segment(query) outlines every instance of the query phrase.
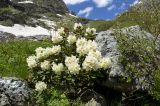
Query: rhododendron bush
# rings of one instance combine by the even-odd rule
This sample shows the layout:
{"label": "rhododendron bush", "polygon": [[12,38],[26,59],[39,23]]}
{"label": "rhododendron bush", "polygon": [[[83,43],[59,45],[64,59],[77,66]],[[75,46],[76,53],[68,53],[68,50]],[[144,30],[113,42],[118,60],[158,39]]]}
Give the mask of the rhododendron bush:
{"label": "rhododendron bush", "polygon": [[72,87],[77,89],[85,87],[92,86],[95,79],[104,77],[103,73],[109,69],[111,65],[111,61],[109,57],[102,57],[101,52],[97,50],[97,44],[94,40],[96,33],[96,29],[92,28],[86,28],[86,29],[79,23],[75,23],[73,32],[68,32],[70,31],[66,28],[60,27],[52,38],[52,40],[53,46],[51,47],[44,48],[40,47],[35,50],[35,55],[29,56],[27,59],[28,66],[29,68],[32,72],[34,81],[37,82],[41,81],[41,82],[40,84],[36,84],[36,86],[40,86],[44,83],[42,83],[43,81],[46,85],[44,87],[40,87],[38,88],[43,88],[50,87],[54,86],[56,87],[60,87],[64,89]]}

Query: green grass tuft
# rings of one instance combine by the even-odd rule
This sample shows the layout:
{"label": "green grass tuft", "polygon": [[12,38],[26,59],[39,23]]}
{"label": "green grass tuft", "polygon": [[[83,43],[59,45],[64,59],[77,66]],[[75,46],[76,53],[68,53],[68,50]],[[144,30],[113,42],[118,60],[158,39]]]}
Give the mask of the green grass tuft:
{"label": "green grass tuft", "polygon": [[27,65],[26,60],[26,58],[30,55],[34,54],[36,48],[39,47],[44,47],[51,46],[51,43],[48,41],[39,42],[37,41],[12,41],[7,43],[3,42],[0,43],[0,76],[7,77],[16,77],[26,79],[28,75],[29,74]]}

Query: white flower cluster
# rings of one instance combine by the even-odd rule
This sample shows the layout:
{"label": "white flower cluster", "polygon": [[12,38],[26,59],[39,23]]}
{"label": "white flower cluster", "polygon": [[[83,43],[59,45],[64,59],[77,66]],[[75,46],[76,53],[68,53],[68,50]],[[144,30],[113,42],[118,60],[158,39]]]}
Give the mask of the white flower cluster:
{"label": "white flower cluster", "polygon": [[82,24],[80,23],[75,23],[74,26],[74,30],[81,29],[83,28]]}
{"label": "white flower cluster", "polygon": [[68,43],[71,44],[75,43],[76,41],[76,36],[74,35],[69,35],[67,38]]}
{"label": "white flower cluster", "polygon": [[60,43],[63,39],[63,37],[56,32],[56,34],[52,36],[52,40],[53,44],[55,44]]}
{"label": "white flower cluster", "polygon": [[112,63],[110,58],[106,57],[107,58],[102,58],[100,61],[100,68],[106,69],[110,67]]}
{"label": "white flower cluster", "polygon": [[[36,52],[36,56],[29,56],[27,59],[28,67],[32,69],[38,66],[38,63],[40,59],[45,59],[49,57],[50,56],[54,55],[58,55],[61,51],[61,47],[58,45],[59,46],[54,46],[50,48],[48,47],[49,48],[44,48],[40,47],[35,50]],[[46,70],[50,68],[47,68],[50,66],[48,61],[45,61],[40,64],[40,65],[42,69],[42,70]]]}
{"label": "white flower cluster", "polygon": [[51,48],[49,48],[49,47],[45,49],[45,48],[40,47],[35,50],[36,51],[36,55],[38,59],[41,59],[46,58],[52,55],[58,55],[61,51],[61,46],[57,45],[59,46],[54,46]]}
{"label": "white flower cluster", "polygon": [[101,55],[100,51],[90,51],[86,57],[82,65],[83,67],[83,69],[87,70],[85,71],[90,71],[100,69],[101,68],[102,69],[106,69],[110,67],[111,66],[111,62],[110,58],[103,58]]}
{"label": "white flower cluster", "polygon": [[60,35],[63,34],[65,34],[65,30],[64,27],[60,27],[62,28],[58,29],[57,33]]}
{"label": "white flower cluster", "polygon": [[81,38],[77,40],[76,44],[77,50],[76,48],[77,53],[81,54],[79,55],[82,56],[88,53],[88,48],[86,48],[87,46],[87,40],[85,38]]}
{"label": "white flower cluster", "polygon": [[46,60],[43,62],[41,62],[41,69],[44,70],[49,70],[50,68],[50,62]]}
{"label": "white flower cluster", "polygon": [[36,91],[42,91],[46,89],[47,89],[47,85],[43,82],[40,81],[36,83],[35,88]]}
{"label": "white flower cluster", "polygon": [[[76,45],[75,51],[68,52],[71,53],[75,53],[76,51],[76,55],[72,55],[68,57],[65,57],[65,60],[58,60],[59,63],[56,62],[58,61],[50,60],[48,61],[46,60],[50,58],[48,57],[53,57],[59,55],[60,53],[60,52],[63,54],[60,56],[66,56],[65,52],[63,51],[61,52],[61,50],[67,50],[66,45],[61,44],[57,45],[52,46],[54,47],[50,47],[44,48],[40,47],[35,50],[36,52],[36,56],[31,56],[27,58],[27,62],[30,69],[34,68],[38,66],[38,64],[43,71],[53,69],[51,70],[55,72],[55,74],[60,75],[66,68],[70,74],[75,74],[73,75],[79,74],[80,70],[82,69],[88,71],[96,70],[101,69],[106,69],[110,67],[111,66],[111,62],[110,58],[103,58],[100,51],[97,50],[97,43],[93,40],[89,40],[89,38],[86,38],[78,34],[77,36],[76,33],[68,33],[68,36],[66,32],[65,34],[65,29],[62,27],[61,27],[52,38],[52,40],[53,44],[57,44],[63,41],[63,40],[67,40],[64,42],[67,42],[71,45],[75,43]],[[75,23],[74,28],[74,30],[80,32],[81,30],[78,29],[83,29],[83,28],[82,24],[78,23]],[[92,35],[96,33],[96,29],[92,28],[87,28],[85,33]],[[78,61],[82,58],[84,58],[83,61]],[[63,35],[66,35],[66,37],[63,37]],[[82,30],[83,33],[81,34],[84,34],[84,32]]]}
{"label": "white flower cluster", "polygon": [[97,49],[97,43],[93,40],[94,41],[90,40],[87,42],[87,47],[89,51],[96,51]]}
{"label": "white flower cluster", "polygon": [[52,69],[56,74],[60,75],[62,71],[63,73],[64,69],[64,65],[61,63],[57,64],[53,62],[52,64],[53,66],[52,65]]}
{"label": "white flower cluster", "polygon": [[38,63],[37,65],[37,57],[35,56],[29,56],[27,59],[28,67],[32,69],[33,68],[37,67]]}
{"label": "white flower cluster", "polygon": [[77,57],[72,55],[71,57],[66,57],[65,62],[66,67],[67,65],[68,71],[72,74],[79,74],[80,67],[79,63],[79,59],[77,58],[75,58]]}
{"label": "white flower cluster", "polygon": [[86,31],[86,33],[91,34],[96,34],[96,29],[94,28],[87,28]]}
{"label": "white flower cluster", "polygon": [[97,49],[97,43],[95,41],[89,40],[88,41],[84,38],[79,38],[81,39],[78,39],[76,43],[77,49],[76,50],[78,54],[79,52],[80,56],[83,56],[89,53],[89,51],[96,51]]}

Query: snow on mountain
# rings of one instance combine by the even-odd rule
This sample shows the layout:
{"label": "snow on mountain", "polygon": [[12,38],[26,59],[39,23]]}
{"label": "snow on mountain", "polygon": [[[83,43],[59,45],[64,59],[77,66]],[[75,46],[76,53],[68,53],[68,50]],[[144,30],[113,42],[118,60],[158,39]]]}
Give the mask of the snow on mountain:
{"label": "snow on mountain", "polygon": [[11,27],[0,25],[0,31],[9,33],[13,34],[17,36],[24,36],[25,37],[29,36],[44,35],[48,35],[48,36],[55,33],[53,32],[55,31],[51,31],[44,28],[40,26],[33,27],[25,25],[26,26],[23,26],[19,24],[13,24],[15,25]]}

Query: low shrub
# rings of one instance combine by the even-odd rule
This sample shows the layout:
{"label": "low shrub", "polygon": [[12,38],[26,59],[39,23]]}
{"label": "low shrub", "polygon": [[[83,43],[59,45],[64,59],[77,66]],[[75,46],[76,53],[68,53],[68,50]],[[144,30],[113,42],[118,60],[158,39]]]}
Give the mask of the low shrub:
{"label": "low shrub", "polygon": [[[37,82],[42,81],[42,85],[39,85],[39,88],[45,88],[46,90],[46,85],[48,89],[49,89],[53,87],[57,88],[59,90],[63,90],[61,91],[66,92],[66,95],[71,98],[77,98],[77,97],[81,91],[85,88],[91,88],[93,87],[95,79],[104,77],[104,72],[105,72],[110,68],[111,62],[110,58],[108,57],[102,57],[101,52],[97,50],[97,44],[94,40],[96,31],[94,28],[89,28],[85,29],[80,23],[76,23],[74,26],[74,31],[72,32],[68,32],[70,31],[66,28],[61,27],[57,32],[52,38],[52,40],[53,46],[51,47],[44,48],[40,47],[35,50],[36,54],[28,57],[27,60],[28,66],[32,74],[33,80],[33,82],[37,84]],[[40,91],[41,89],[37,90]]]}
{"label": "low shrub", "polygon": [[159,75],[160,77],[159,71],[156,71],[160,69],[159,68],[158,50],[156,48],[155,39],[149,38],[148,39],[140,35],[132,36],[128,36],[121,33],[118,33],[116,36],[118,43],[118,48],[121,54],[119,58],[120,63],[122,63],[124,67],[124,80],[125,78],[127,82],[130,82],[137,85],[137,90],[141,89],[142,87],[142,90],[147,90],[149,94],[153,94],[155,98],[159,98],[160,91],[159,81],[160,83]]}
{"label": "low shrub", "polygon": [[40,92],[35,93],[36,104],[39,106],[84,106],[84,105],[79,99],[73,100],[68,99],[64,93],[60,91],[55,89],[56,88],[50,88],[52,89],[47,89]]}

